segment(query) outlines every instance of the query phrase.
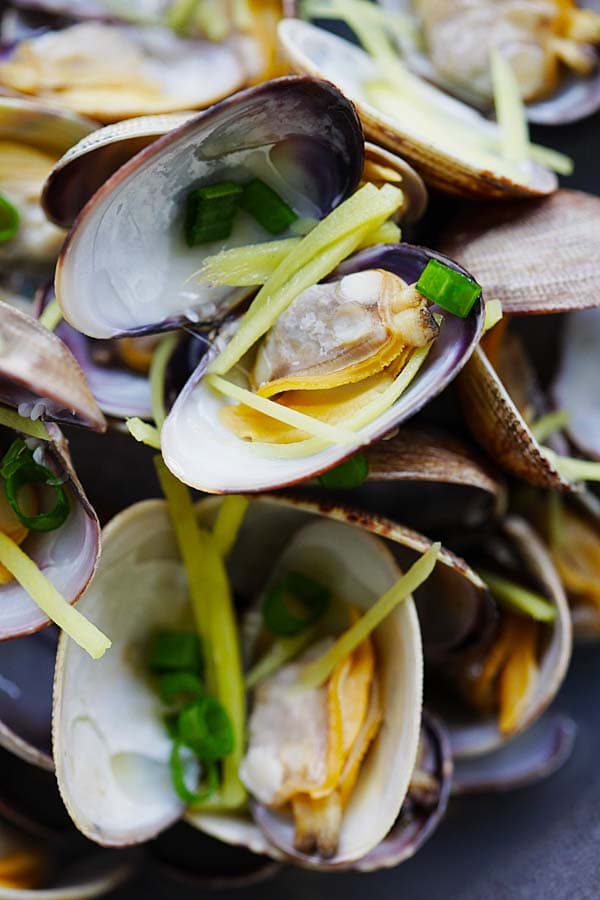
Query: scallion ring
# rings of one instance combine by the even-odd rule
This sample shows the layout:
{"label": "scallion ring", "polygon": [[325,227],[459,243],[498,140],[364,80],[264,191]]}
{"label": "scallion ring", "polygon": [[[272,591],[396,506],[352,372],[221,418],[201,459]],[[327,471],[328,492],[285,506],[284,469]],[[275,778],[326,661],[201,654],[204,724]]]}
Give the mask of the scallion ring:
{"label": "scallion ring", "polygon": [[290,572],[270,590],[266,593],[262,610],[266,627],[274,634],[285,636],[293,636],[314,624],[324,613],[328,606],[331,598],[329,589],[313,579],[299,572]]}
{"label": "scallion ring", "polygon": [[161,677],[159,685],[159,693],[164,703],[168,704],[172,704],[176,702],[188,704],[200,698],[204,695],[204,687],[198,675],[193,672],[181,671],[167,673]]}
{"label": "scallion ring", "polygon": [[188,706],[179,714],[178,725],[179,742],[192,750],[202,762],[215,762],[230,754],[234,748],[234,736],[232,726],[227,712],[221,703],[213,697],[205,696],[192,705]]}
{"label": "scallion ring", "polygon": [[180,741],[176,741],[173,745],[170,756],[170,767],[172,782],[176,792],[182,801],[188,805],[197,805],[206,801],[215,791],[219,785],[219,772],[215,762],[203,763],[203,767],[205,774],[205,782],[201,790],[193,791],[187,786],[185,779],[185,765],[180,754],[184,746]]}
{"label": "scallion ring", "polygon": [[[62,526],[68,517],[70,510],[70,502],[61,480],[48,468],[35,462],[32,453],[20,438],[11,445],[0,466],[0,474],[5,481],[5,491],[8,502],[21,523],[27,528],[33,531],[46,532],[54,530]],[[55,494],[55,504],[52,510],[29,517],[22,509],[19,503],[19,493],[22,488],[33,484],[43,484],[53,489]]]}

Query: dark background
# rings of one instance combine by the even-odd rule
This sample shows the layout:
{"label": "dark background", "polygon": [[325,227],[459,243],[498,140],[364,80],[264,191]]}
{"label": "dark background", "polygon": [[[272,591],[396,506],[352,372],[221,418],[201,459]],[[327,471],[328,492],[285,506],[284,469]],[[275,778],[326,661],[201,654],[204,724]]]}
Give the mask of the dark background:
{"label": "dark background", "polygon": [[[569,674],[555,706],[571,715],[579,725],[574,754],[562,770],[540,785],[504,794],[452,799],[447,817],[429,843],[415,857],[396,869],[365,875],[316,873],[285,867],[270,880],[243,889],[214,891],[185,885],[150,870],[111,895],[115,900],[190,900],[197,897],[236,897],[240,900],[297,900],[324,900],[332,895],[358,900],[368,894],[380,900],[580,900],[595,900],[600,897],[599,861],[600,833],[600,724],[599,720],[600,646],[578,646]],[[99,437],[80,433],[71,435],[76,464],[91,499],[103,520],[137,499],[159,494],[152,470],[151,452],[116,434],[103,440],[111,442],[111,451],[98,456]],[[575,159],[576,172],[564,185],[600,194],[600,145],[599,116],[576,125],[555,129],[534,129],[533,139],[565,151]],[[96,472],[100,463],[103,471],[99,481]],[[198,855],[212,851],[198,847]]]}

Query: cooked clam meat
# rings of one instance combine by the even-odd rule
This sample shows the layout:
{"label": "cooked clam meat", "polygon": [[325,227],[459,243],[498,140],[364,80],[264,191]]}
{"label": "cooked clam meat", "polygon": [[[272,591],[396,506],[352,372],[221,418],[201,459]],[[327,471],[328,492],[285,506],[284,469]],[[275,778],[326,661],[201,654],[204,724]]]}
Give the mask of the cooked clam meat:
{"label": "cooked clam meat", "polygon": [[594,45],[600,42],[600,15],[594,11],[579,9],[569,0],[458,0],[414,0],[414,8],[423,25],[428,52],[435,67],[448,81],[474,92],[491,101],[493,94],[489,52],[496,47],[509,59],[516,72],[524,100],[533,100],[550,94],[556,89],[564,66],[585,77],[597,67]]}
{"label": "cooked clam meat", "polygon": [[[439,328],[426,300],[414,287],[388,271],[373,269],[350,274],[338,281],[313,286],[302,292],[279,318],[259,346],[250,376],[251,386],[263,397],[277,397],[277,401],[329,422],[340,422],[362,403],[389,384],[407,361],[413,349],[424,347],[437,337]],[[250,440],[270,439],[284,443],[301,439],[304,433],[287,427],[243,406],[223,408],[222,419],[240,436]]]}
{"label": "cooked clam meat", "polygon": [[240,768],[240,775],[249,791],[263,804],[276,808],[290,807],[294,820],[296,849],[307,854],[317,852],[324,858],[331,858],[336,852],[344,808],[350,796],[363,760],[378,732],[383,718],[379,695],[374,646],[367,638],[351,655],[339,662],[325,685],[310,689],[299,689],[296,681],[303,663],[323,652],[326,647],[324,641],[315,646],[300,660],[284,667],[257,688],[249,728],[249,748]]}

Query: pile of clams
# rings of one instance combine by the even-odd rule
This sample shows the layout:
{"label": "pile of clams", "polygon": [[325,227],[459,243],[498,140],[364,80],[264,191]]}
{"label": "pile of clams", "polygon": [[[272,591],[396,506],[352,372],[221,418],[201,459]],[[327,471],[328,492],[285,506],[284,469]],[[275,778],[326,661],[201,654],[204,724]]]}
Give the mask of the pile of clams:
{"label": "pile of clams", "polygon": [[[444,816],[458,796],[519,789],[550,777],[570,758],[576,739],[576,722],[555,705],[578,640],[598,640],[600,619],[600,417],[594,373],[600,330],[597,295],[600,200],[558,184],[573,164],[556,150],[529,142],[528,123],[573,123],[598,109],[600,11],[570,2],[232,2],[15,2],[0,13],[0,750],[0,897],[95,898],[141,873],[201,890],[247,887],[291,867],[369,873],[399,865],[454,822]],[[322,28],[322,19],[343,19],[355,42]]]}

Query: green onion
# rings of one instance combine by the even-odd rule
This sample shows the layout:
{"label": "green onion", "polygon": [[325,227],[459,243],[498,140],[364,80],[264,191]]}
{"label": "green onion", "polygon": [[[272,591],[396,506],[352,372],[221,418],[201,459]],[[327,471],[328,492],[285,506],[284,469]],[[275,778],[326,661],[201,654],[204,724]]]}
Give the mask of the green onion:
{"label": "green onion", "polygon": [[16,207],[2,194],[0,194],[0,243],[4,243],[14,238],[19,229],[20,223],[20,216]]}
{"label": "green onion", "polygon": [[283,638],[275,640],[267,652],[246,674],[245,679],[246,688],[250,690],[277,671],[287,662],[298,656],[301,651],[311,644],[316,636],[318,626],[313,626],[292,637]]}
{"label": "green onion", "polygon": [[292,223],[298,219],[298,215],[286,204],[272,188],[259,179],[253,179],[244,188],[240,203],[241,207],[256,219],[261,226],[272,234],[277,235],[286,230]]}
{"label": "green onion", "polygon": [[215,184],[202,186],[191,191],[187,198],[185,221],[185,235],[187,243],[190,247],[200,244],[224,239],[230,236],[233,225],[233,220],[238,208],[238,204],[243,193],[243,187],[232,182],[220,182]]}
{"label": "green onion", "polygon": [[557,612],[556,607],[543,596],[494,573],[481,569],[477,572],[488,586],[495,599],[502,605],[520,614],[541,622],[552,622],[556,618]]}
{"label": "green onion", "polygon": [[435,543],[418,559],[398,581],[365,612],[357,622],[350,626],[322,656],[304,666],[300,674],[299,682],[302,687],[308,689],[318,687],[324,683],[339,663],[355,650],[388,615],[402,602],[408,598],[431,574],[436,564],[441,548],[440,543]]}
{"label": "green onion", "polygon": [[153,672],[186,671],[202,672],[203,666],[201,645],[198,636],[193,633],[173,631],[163,631],[156,635],[150,650],[148,662],[149,667]]}
{"label": "green onion", "polygon": [[202,762],[216,762],[231,754],[235,745],[235,740],[231,721],[223,705],[216,698],[209,696],[204,696],[180,712],[178,720],[178,730],[180,742],[191,749]]}
{"label": "green onion", "polygon": [[565,410],[556,410],[542,416],[530,426],[530,430],[538,442],[542,443],[553,433],[566,427],[569,421],[569,413]]}
{"label": "green onion", "polygon": [[[68,517],[70,510],[69,499],[60,479],[48,468],[35,462],[32,451],[28,449],[23,440],[18,438],[10,447],[0,464],[0,475],[5,481],[5,491],[7,499],[15,514],[23,525],[32,531],[43,532],[53,531],[62,526]],[[55,494],[55,504],[52,510],[35,516],[29,516],[21,509],[18,498],[20,490],[24,487],[33,484],[43,484],[53,489]]]}
{"label": "green onion", "polygon": [[319,481],[322,486],[331,489],[349,489],[357,487],[365,482],[369,473],[369,468],[367,459],[363,453],[357,453],[339,465],[320,476]]}
{"label": "green onion", "polygon": [[173,746],[170,756],[170,769],[173,786],[181,800],[188,805],[194,805],[204,803],[215,791],[219,785],[219,772],[215,763],[208,763],[202,766],[206,776],[205,787],[199,791],[193,791],[188,788],[185,779],[185,767],[181,757],[182,743],[177,740]]}
{"label": "green onion", "polygon": [[274,634],[288,637],[296,635],[312,625],[322,617],[330,603],[331,593],[328,588],[302,573],[292,571],[266,593],[262,609],[265,625]]}
{"label": "green onion", "polygon": [[162,676],[159,685],[159,693],[164,703],[171,705],[175,703],[181,704],[183,703],[188,704],[193,702],[204,696],[204,687],[198,675],[193,672],[179,671],[175,671]]}
{"label": "green onion", "polygon": [[481,293],[481,286],[475,281],[432,258],[422,273],[416,285],[416,289],[429,300],[457,316],[465,318],[470,312]]}

